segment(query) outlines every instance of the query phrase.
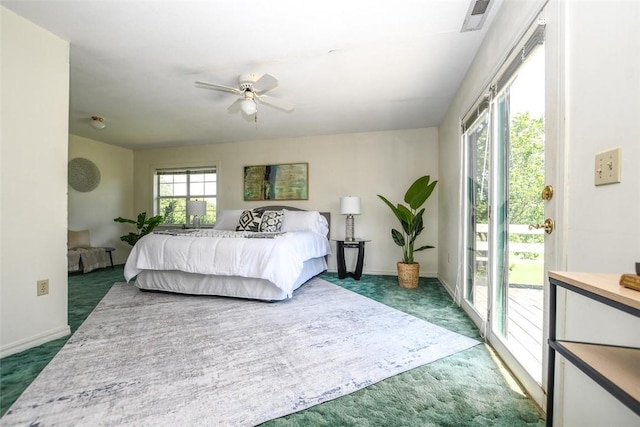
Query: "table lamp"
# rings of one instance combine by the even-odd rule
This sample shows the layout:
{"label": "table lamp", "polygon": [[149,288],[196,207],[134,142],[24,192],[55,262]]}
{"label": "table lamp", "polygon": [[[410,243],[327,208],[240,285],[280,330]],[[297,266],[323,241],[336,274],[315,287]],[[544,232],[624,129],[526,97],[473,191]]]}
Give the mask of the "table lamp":
{"label": "table lamp", "polygon": [[206,215],[206,201],[196,201],[188,200],[186,203],[186,212],[187,218],[193,214],[193,224],[192,222],[194,228],[200,228],[200,217]]}
{"label": "table lamp", "polygon": [[354,219],[353,215],[359,215],[361,210],[360,198],[355,196],[344,196],[340,198],[340,214],[347,215],[346,220],[346,224],[345,241],[349,241],[351,242],[355,241],[354,224]]}

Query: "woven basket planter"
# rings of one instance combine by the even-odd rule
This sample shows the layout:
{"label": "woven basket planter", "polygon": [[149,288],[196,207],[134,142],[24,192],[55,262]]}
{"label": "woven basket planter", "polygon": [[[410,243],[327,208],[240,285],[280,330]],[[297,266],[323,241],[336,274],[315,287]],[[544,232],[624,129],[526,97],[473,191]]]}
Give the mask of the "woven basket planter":
{"label": "woven basket planter", "polygon": [[407,263],[399,262],[397,264],[398,278],[399,286],[403,288],[418,288],[419,278],[419,263],[405,264]]}

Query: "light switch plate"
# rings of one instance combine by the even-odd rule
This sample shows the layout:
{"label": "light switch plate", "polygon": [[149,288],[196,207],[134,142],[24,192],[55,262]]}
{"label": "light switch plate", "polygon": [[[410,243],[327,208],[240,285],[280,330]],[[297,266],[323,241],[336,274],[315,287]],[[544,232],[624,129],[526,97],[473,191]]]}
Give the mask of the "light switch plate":
{"label": "light switch plate", "polygon": [[594,183],[596,186],[621,182],[621,148],[616,148],[608,151],[596,154],[595,161],[595,168]]}

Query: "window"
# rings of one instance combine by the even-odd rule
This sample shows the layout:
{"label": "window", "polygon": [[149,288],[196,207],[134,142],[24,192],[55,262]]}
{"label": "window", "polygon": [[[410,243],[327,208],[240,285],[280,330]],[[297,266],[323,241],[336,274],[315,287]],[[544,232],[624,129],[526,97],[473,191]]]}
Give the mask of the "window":
{"label": "window", "polygon": [[154,181],[156,199],[154,204],[155,214],[163,215],[165,224],[187,224],[186,211],[186,200],[203,200],[207,202],[207,209],[205,217],[200,220],[202,224],[213,224],[216,219],[217,176],[215,167],[207,167],[205,168],[194,168],[164,169],[156,170]]}

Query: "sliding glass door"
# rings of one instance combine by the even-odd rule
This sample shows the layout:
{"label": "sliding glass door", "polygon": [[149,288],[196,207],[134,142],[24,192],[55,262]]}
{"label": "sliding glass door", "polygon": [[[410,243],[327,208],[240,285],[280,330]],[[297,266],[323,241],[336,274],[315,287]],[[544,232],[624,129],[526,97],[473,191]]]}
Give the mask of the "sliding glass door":
{"label": "sliding glass door", "polygon": [[494,298],[495,304],[492,331],[505,345],[536,382],[541,383],[542,367],[542,340],[544,288],[544,230],[535,227],[544,222],[544,206],[541,195],[545,182],[544,98],[537,94],[544,94],[543,49],[541,46],[522,64],[514,78],[506,84],[496,96],[495,132],[495,146],[496,166],[493,171],[495,204],[492,225],[496,238],[492,247],[495,264]]}
{"label": "sliding glass door", "polygon": [[[465,303],[477,318],[487,339],[522,381],[541,387],[543,367],[543,334],[545,274],[545,236],[553,231],[545,220],[545,202],[542,193],[548,178],[545,174],[545,115],[544,26],[536,26],[515,59],[504,68],[474,112],[468,116],[463,130],[465,159],[465,221],[464,226],[465,246],[464,291]],[[544,197],[548,199],[552,193],[546,191]]]}

